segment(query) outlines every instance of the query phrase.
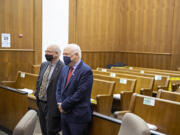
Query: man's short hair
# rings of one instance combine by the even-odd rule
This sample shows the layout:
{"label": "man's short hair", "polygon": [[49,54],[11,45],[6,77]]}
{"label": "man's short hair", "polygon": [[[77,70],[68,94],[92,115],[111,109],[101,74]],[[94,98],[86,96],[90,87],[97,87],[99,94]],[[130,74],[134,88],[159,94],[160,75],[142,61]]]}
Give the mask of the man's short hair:
{"label": "man's short hair", "polygon": [[81,50],[79,46],[80,45],[74,44],[69,44],[64,48],[69,47],[67,48],[72,48],[75,53],[77,52],[79,54],[80,60],[82,55],[81,54]]}
{"label": "man's short hair", "polygon": [[59,46],[55,44],[52,44],[50,45],[46,48],[51,47],[55,48],[54,49],[53,51],[57,52],[60,57],[61,53],[61,50]]}

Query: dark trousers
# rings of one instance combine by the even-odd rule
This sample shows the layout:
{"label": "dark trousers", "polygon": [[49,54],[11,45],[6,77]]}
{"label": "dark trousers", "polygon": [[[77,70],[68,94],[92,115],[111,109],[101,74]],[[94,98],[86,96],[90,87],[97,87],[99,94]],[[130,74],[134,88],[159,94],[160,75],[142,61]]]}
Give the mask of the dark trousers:
{"label": "dark trousers", "polygon": [[87,135],[88,129],[88,123],[76,123],[67,121],[65,118],[61,117],[61,122],[62,134],[65,135]]}
{"label": "dark trousers", "polygon": [[47,103],[39,100],[38,99],[37,103],[39,110],[39,117],[41,129],[43,135],[59,135],[58,131],[59,132],[61,130],[60,115],[58,116],[54,116],[50,115],[49,111],[48,113],[48,108]]}

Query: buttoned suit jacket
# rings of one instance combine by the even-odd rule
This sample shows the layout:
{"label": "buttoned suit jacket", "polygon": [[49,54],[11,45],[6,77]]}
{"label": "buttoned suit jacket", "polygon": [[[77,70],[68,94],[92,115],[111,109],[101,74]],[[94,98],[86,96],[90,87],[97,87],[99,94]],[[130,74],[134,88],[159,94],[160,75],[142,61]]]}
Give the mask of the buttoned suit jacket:
{"label": "buttoned suit jacket", "polygon": [[68,121],[73,122],[79,123],[88,122],[90,121],[92,116],[92,112],[90,102],[91,92],[93,81],[93,74],[91,68],[87,65],[81,60],[75,71],[74,70],[70,79],[66,85],[67,75],[68,77],[69,68],[68,66],[64,66],[62,70],[61,74],[58,81],[56,95],[56,99],[58,103],[61,103],[61,105],[65,113],[60,113],[62,114],[61,117],[62,117]]}

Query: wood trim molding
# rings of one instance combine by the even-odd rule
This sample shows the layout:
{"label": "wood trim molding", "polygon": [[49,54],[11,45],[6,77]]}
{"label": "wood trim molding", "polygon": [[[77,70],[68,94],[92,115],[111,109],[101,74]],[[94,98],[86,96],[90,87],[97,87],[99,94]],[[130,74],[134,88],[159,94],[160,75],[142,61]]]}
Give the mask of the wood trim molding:
{"label": "wood trim molding", "polygon": [[15,52],[41,52],[41,50],[37,50],[29,49],[0,49],[0,51],[4,51],[8,52],[6,51]]}
{"label": "wood trim molding", "polygon": [[69,0],[69,29],[68,42],[71,43],[76,43],[77,37],[76,38],[77,34],[77,0]]}
{"label": "wood trim molding", "polygon": [[[13,51],[13,52],[34,52],[35,50],[32,49],[0,49],[0,51]],[[37,50],[36,51],[37,51]],[[39,50],[40,51],[40,50]]]}
{"label": "wood trim molding", "polygon": [[94,51],[86,50],[82,50],[82,53],[123,53],[136,54],[146,54],[159,55],[172,55],[172,53],[162,53],[148,52],[137,52],[123,51]]}

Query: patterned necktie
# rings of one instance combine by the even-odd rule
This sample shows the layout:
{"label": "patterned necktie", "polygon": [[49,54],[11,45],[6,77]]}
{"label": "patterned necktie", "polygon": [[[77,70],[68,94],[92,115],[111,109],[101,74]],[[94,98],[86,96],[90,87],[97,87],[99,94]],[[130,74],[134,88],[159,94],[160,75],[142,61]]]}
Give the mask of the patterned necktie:
{"label": "patterned necktie", "polygon": [[67,84],[72,75],[73,69],[73,67],[71,67],[69,71],[68,76],[66,81],[66,85]]}
{"label": "patterned necktie", "polygon": [[47,68],[43,76],[43,79],[40,87],[39,96],[40,101],[41,100],[45,100],[46,101],[47,100],[46,87],[46,86],[48,82],[48,77],[51,70],[52,65],[50,64]]}

